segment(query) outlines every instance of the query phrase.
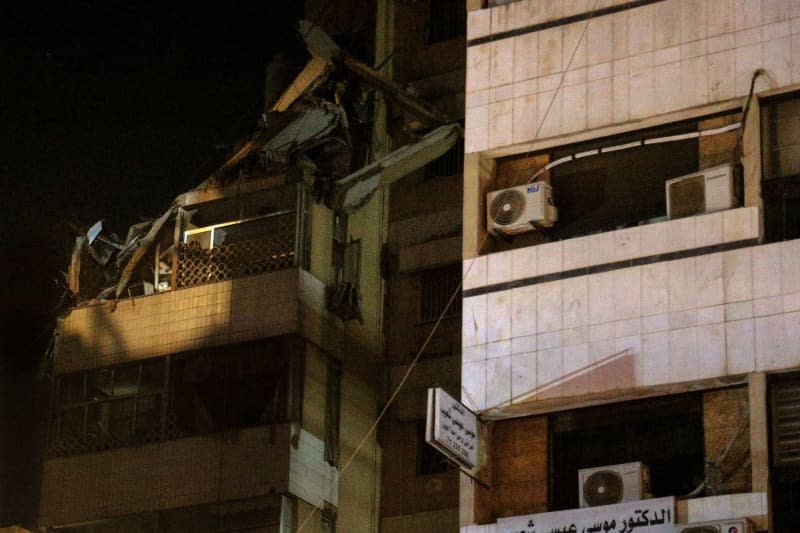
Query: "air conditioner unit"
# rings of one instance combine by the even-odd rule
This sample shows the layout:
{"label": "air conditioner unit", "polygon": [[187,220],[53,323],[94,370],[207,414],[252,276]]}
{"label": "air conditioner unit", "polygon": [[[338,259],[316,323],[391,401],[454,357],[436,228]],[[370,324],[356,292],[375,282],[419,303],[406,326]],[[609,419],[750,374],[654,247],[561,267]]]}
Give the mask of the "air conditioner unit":
{"label": "air conditioner unit", "polygon": [[487,196],[487,228],[490,233],[509,235],[527,232],[533,230],[538,226],[550,227],[557,219],[557,209],[553,206],[551,186],[545,182],[536,182],[520,186],[491,192]]}
{"label": "air conditioner unit", "polygon": [[665,181],[667,212],[668,218],[672,219],[733,208],[736,203],[732,166],[728,164],[699,171],[695,173]]}
{"label": "air conditioner unit", "polygon": [[755,533],[755,529],[751,521],[745,518],[739,518],[735,519],[730,519],[688,524],[679,524],[674,526],[674,533]]}
{"label": "air conditioner unit", "polygon": [[641,500],[650,497],[650,480],[648,467],[639,462],[627,463],[579,470],[579,499],[581,508],[615,504],[624,502]]}

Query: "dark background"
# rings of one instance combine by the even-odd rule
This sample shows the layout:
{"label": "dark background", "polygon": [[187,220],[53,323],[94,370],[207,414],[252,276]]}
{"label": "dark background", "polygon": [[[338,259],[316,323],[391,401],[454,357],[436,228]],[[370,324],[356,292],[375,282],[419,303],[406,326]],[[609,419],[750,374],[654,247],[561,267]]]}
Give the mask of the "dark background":
{"label": "dark background", "polygon": [[124,238],[129,224],[160,215],[175,196],[205,179],[227,156],[232,146],[253,131],[263,107],[264,70],[271,56],[294,35],[294,23],[303,10],[301,1],[141,6],[95,2],[69,2],[0,8],[0,132],[0,210],[0,463],[0,525],[31,522],[38,507],[39,446],[45,403],[37,385],[42,356],[50,339],[63,283],[56,283],[67,266],[75,236],[68,223],[88,226],[103,218],[106,226]]}

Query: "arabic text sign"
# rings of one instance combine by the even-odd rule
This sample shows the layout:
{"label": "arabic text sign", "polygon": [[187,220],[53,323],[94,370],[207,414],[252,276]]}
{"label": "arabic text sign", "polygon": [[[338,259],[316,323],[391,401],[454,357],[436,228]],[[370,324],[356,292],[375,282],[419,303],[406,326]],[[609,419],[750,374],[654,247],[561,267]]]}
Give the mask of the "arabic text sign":
{"label": "arabic text sign", "polygon": [[675,505],[674,496],[665,498],[650,499],[611,505],[545,513],[500,519],[497,522],[497,533],[674,533]]}
{"label": "arabic text sign", "polygon": [[440,388],[432,389],[429,395],[428,418],[428,428],[433,422],[431,443],[439,449],[468,468],[475,468],[478,460],[477,416],[471,411]]}

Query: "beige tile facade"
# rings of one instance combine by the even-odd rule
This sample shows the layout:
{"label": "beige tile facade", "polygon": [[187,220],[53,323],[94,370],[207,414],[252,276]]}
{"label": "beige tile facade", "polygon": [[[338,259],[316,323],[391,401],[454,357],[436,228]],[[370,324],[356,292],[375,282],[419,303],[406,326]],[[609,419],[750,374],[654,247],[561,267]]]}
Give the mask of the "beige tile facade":
{"label": "beige tile facade", "polygon": [[[594,2],[525,0],[469,13],[468,38],[481,40],[467,47],[466,152],[479,152],[605,126],[609,126],[747,95],[753,73],[761,67],[767,72],[756,82],[756,92],[800,82],[800,12],[787,2],[715,0],[667,0],[589,19],[507,37],[503,32],[554,21],[572,14],[588,13]],[[623,2],[601,2],[597,5],[615,5]]]}
{"label": "beige tile facade", "polygon": [[63,373],[212,346],[217,346],[294,332],[298,327],[298,311],[300,299],[307,291],[300,292],[301,275],[296,268],[228,281],[208,284],[159,294],[74,309],[61,323],[57,343],[56,372]]}
{"label": "beige tile facade", "polygon": [[[800,240],[734,249],[512,287],[488,288],[488,293],[465,297],[462,327],[464,357],[462,365],[463,401],[479,410],[544,398],[580,396],[595,392],[678,383],[766,370],[780,370],[800,365],[800,303],[800,263]],[[649,225],[528,248],[476,258],[464,285],[467,290],[528,279],[545,274],[612,263],[620,260],[697,248],[699,235],[704,246],[758,239],[758,208],[741,208],[724,212],[655,224],[652,236],[644,232]],[[605,365],[614,366],[619,379],[596,382],[590,376],[603,374]],[[490,274],[482,278],[486,262]],[[465,272],[473,261],[464,261]]]}

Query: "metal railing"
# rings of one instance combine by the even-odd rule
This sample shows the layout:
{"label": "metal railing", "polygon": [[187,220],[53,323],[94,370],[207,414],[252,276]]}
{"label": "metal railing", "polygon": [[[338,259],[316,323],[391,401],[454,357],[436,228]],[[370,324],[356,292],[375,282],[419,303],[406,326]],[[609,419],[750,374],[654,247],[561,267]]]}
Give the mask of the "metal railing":
{"label": "metal railing", "polygon": [[176,288],[188,287],[212,282],[221,281],[288,268],[296,265],[298,239],[296,210],[280,212],[262,217],[212,226],[189,231],[182,243],[177,245],[177,261]]}

